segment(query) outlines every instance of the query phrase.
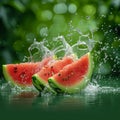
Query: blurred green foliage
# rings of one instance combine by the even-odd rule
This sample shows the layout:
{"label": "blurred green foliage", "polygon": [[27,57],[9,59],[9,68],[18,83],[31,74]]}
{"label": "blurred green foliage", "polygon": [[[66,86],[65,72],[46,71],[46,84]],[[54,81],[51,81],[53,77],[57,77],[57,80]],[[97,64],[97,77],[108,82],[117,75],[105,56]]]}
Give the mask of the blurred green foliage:
{"label": "blurred green foliage", "polygon": [[113,74],[118,75],[120,72],[120,14],[120,0],[106,0],[108,1],[100,0],[101,1],[95,0],[38,0],[1,0],[0,5],[0,55],[1,59],[0,62],[0,76],[2,76],[2,64],[22,62],[24,57],[29,55],[28,50],[29,47],[33,42],[35,38],[39,41],[44,40],[42,39],[47,39],[50,45],[47,47],[52,48],[54,43],[52,41],[53,37],[60,35],[64,35],[67,41],[71,44],[73,44],[78,41],[80,34],[71,30],[72,27],[78,30],[84,34],[93,33],[93,38],[96,44],[97,41],[95,48],[94,46],[93,52],[95,60],[95,73],[106,74]]}

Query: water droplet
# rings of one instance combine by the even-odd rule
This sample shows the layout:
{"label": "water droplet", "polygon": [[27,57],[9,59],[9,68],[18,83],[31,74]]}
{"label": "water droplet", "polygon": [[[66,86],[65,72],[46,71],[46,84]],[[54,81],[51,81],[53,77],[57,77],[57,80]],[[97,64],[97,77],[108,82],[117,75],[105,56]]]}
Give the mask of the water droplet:
{"label": "water droplet", "polygon": [[86,19],[89,20],[90,18],[90,16],[86,16]]}
{"label": "water droplet", "polygon": [[71,13],[76,13],[77,9],[77,6],[76,5],[72,3],[72,5],[71,3],[68,7],[68,11]]}
{"label": "water droplet", "polygon": [[44,37],[48,36],[48,28],[46,27],[44,27],[40,29],[40,34],[43,38]]}
{"label": "water droplet", "polygon": [[59,3],[55,5],[53,9],[56,14],[63,14],[67,12],[67,5],[64,3]]}

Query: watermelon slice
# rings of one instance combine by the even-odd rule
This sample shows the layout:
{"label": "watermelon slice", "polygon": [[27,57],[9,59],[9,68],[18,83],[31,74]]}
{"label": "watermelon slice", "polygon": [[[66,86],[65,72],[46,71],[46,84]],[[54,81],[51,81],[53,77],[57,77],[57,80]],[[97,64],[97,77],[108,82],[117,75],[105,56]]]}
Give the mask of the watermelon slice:
{"label": "watermelon slice", "polygon": [[32,86],[32,75],[36,73],[41,70],[41,68],[47,64],[48,64],[48,63],[52,58],[53,57],[49,57],[44,59],[40,62],[35,62],[37,63],[32,62],[29,62],[17,64],[11,64],[3,65],[3,74],[6,80],[10,81],[14,84],[12,85],[17,85],[22,87],[31,86]]}
{"label": "watermelon slice", "polygon": [[60,93],[74,93],[78,92],[87,85],[87,84],[90,80],[91,74],[92,76],[93,65],[94,65],[92,57],[90,53],[88,53],[86,54],[76,61],[72,63],[71,64],[66,66],[56,74],[49,78],[48,81],[50,86],[56,91]]}
{"label": "watermelon slice", "polygon": [[67,56],[67,57],[62,58],[64,59],[53,61],[55,62],[52,62],[42,68],[41,71],[40,71],[32,76],[33,85],[41,92],[45,87],[50,91],[51,90],[48,84],[48,78],[59,72],[63,67],[67,65],[72,63],[73,62],[73,58],[71,56]]}

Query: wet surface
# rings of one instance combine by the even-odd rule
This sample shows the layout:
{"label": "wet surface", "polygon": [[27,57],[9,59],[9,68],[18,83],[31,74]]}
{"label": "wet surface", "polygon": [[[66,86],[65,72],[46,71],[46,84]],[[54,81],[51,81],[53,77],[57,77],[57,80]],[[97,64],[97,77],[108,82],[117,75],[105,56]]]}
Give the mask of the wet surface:
{"label": "wet surface", "polygon": [[120,110],[120,87],[118,83],[118,81],[114,81],[111,85],[109,80],[109,85],[107,87],[105,83],[108,83],[104,81],[104,85],[100,86],[97,82],[97,84],[90,83],[85,90],[81,91],[81,93],[73,95],[62,95],[56,96],[48,94],[46,94],[40,97],[37,91],[20,91],[18,92],[12,91],[7,87],[3,88],[3,86],[1,87],[0,96],[0,118],[7,119],[7,118],[12,119],[33,119],[37,118],[47,120],[60,120],[65,119],[74,120],[78,119],[87,120],[92,120],[90,119],[97,120],[107,120],[120,119],[120,114],[119,116]]}

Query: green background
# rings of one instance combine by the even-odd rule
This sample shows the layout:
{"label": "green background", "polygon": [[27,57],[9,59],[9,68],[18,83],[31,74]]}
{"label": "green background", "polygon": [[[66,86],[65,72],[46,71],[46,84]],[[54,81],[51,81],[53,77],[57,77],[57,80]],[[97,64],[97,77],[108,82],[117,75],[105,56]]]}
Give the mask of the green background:
{"label": "green background", "polygon": [[[120,1],[118,0],[0,0],[0,59],[1,57],[0,64],[0,119],[19,119],[23,119],[58,120],[62,120],[66,119],[73,120],[79,119],[86,120],[108,120],[119,119],[120,107],[120,91],[119,87],[120,85],[119,81],[120,65]],[[54,42],[53,38],[58,36],[63,35],[68,43],[71,45],[75,44],[81,37],[80,33],[77,33],[80,32],[83,34],[89,34],[89,37],[92,38],[95,45],[92,50],[95,62],[94,76],[91,84],[94,83],[93,87],[90,89],[91,91],[80,93],[80,95],[70,96],[51,96],[39,97],[31,96],[32,93],[21,94],[17,93],[12,93],[10,88],[9,88],[8,84],[2,83],[5,81],[2,72],[2,64],[25,62],[23,60],[25,56],[29,56],[28,48],[32,44],[35,38],[39,42],[45,39],[47,44],[45,44],[49,49],[53,50],[59,44]],[[81,40],[87,42],[88,41],[85,39]],[[73,31],[77,30],[79,32]],[[100,86],[97,88],[95,87]]]}
{"label": "green background", "polygon": [[108,1],[100,0],[101,1],[95,0],[39,0],[1,0],[0,5],[0,59],[1,57],[0,64],[0,75],[2,78],[2,64],[14,63],[18,63],[23,62],[24,57],[29,55],[28,49],[35,39],[38,41],[42,41],[44,38],[48,41],[47,45],[49,49],[53,49],[58,45],[54,46],[53,38],[58,36],[63,35],[68,43],[71,45],[77,42],[80,38],[80,34],[74,31],[73,32],[73,28],[80,31],[83,34],[88,34],[92,37],[91,33],[93,33],[93,39],[96,44],[93,50],[95,61],[95,74],[104,74],[119,75],[120,71],[120,13],[120,0],[106,0]]}

